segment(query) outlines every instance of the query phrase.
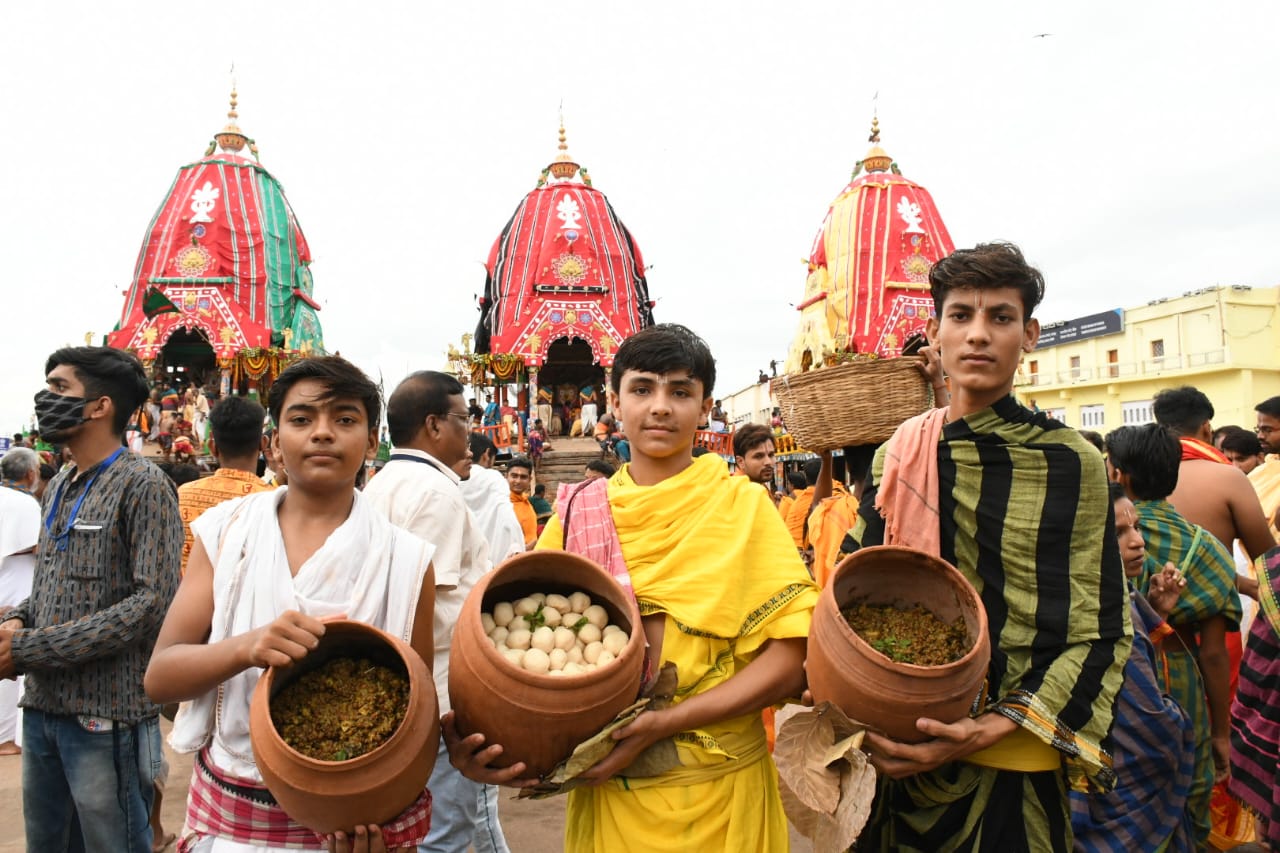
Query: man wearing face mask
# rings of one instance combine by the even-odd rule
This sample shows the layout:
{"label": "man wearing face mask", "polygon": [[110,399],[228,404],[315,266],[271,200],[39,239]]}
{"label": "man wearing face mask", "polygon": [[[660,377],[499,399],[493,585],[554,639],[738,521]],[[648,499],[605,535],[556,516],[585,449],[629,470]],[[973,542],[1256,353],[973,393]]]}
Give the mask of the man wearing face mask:
{"label": "man wearing face mask", "polygon": [[165,613],[177,589],[183,530],[173,489],[158,467],[125,450],[120,441],[129,418],[148,396],[143,366],[131,354],[101,346],[58,349],[45,363],[47,389],[36,395],[36,412],[42,439],[69,447],[76,462],[52,480],[44,501],[31,596],[8,613],[0,626],[0,679],[25,674],[23,729],[23,796],[27,849],[58,851],[72,849],[150,852],[153,780],[162,762],[157,708],[143,693],[143,676]]}

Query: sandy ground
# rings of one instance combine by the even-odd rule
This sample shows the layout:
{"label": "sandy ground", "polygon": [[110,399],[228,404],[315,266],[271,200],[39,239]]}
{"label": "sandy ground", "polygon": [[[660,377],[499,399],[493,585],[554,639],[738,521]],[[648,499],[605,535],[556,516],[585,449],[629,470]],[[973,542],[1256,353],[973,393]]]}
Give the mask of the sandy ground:
{"label": "sandy ground", "polygon": [[[564,818],[564,802],[560,798],[539,801],[529,800],[519,801],[509,798],[505,791],[500,806],[500,816],[510,849],[515,853],[556,853],[562,849]],[[0,853],[18,853],[26,850],[23,828],[21,780],[21,756],[0,756],[0,843]],[[191,757],[176,755],[165,746],[172,767],[162,809],[163,825],[168,832],[177,832],[183,821],[187,785],[191,770]],[[808,841],[792,832],[792,850],[801,853],[812,850]],[[162,720],[162,728],[167,738],[169,724]]]}

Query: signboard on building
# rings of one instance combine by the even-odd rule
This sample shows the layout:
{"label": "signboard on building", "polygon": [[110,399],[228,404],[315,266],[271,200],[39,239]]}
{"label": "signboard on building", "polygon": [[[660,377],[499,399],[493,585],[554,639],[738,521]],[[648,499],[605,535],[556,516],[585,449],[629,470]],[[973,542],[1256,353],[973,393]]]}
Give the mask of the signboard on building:
{"label": "signboard on building", "polygon": [[1042,325],[1040,337],[1036,349],[1040,350],[1053,346],[1122,332],[1124,327],[1123,309],[1114,309],[1108,311],[1072,320]]}

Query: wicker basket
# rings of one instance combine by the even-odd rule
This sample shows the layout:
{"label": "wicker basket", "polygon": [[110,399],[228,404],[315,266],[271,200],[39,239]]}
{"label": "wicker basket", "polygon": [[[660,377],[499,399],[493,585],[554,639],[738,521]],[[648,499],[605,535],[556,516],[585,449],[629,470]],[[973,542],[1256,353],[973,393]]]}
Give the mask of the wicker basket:
{"label": "wicker basket", "polygon": [[902,422],[925,411],[933,405],[932,391],[918,367],[919,357],[858,360],[774,379],[771,388],[777,399],[786,428],[805,450],[817,452],[853,445],[879,443],[888,439]]}

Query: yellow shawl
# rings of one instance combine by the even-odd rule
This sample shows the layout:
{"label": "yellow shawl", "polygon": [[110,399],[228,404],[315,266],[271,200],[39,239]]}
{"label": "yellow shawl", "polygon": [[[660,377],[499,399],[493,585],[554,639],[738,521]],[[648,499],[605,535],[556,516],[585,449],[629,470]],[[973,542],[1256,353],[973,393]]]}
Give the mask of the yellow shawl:
{"label": "yellow shawl", "polygon": [[1274,522],[1275,513],[1280,504],[1280,456],[1274,455],[1268,455],[1263,465],[1257,467],[1249,473],[1248,477],[1258,495],[1261,504],[1270,526],[1273,536],[1280,536],[1280,532],[1276,528]]}
{"label": "yellow shawl", "polygon": [[[720,684],[752,660],[769,639],[806,636],[818,592],[767,493],[745,477],[730,477],[721,458],[710,454],[697,458],[685,471],[654,486],[637,486],[625,464],[608,482],[608,496],[621,547],[642,614],[663,613],[667,615],[662,659],[678,665],[677,702]],[[651,780],[631,780],[630,787],[652,784],[682,784],[731,772],[739,764],[766,754],[759,712],[677,736],[684,768]],[[539,542],[539,548],[562,548],[563,534],[558,518],[552,517]]]}
{"label": "yellow shawl", "polygon": [[615,525],[642,613],[664,612],[670,615],[684,632],[731,640],[750,633],[790,601],[800,596],[811,596],[810,609],[817,599],[815,588],[766,492],[744,477],[730,477],[721,458],[708,454],[695,460],[685,471],[654,486],[636,486],[626,466],[609,481],[608,494]]}

